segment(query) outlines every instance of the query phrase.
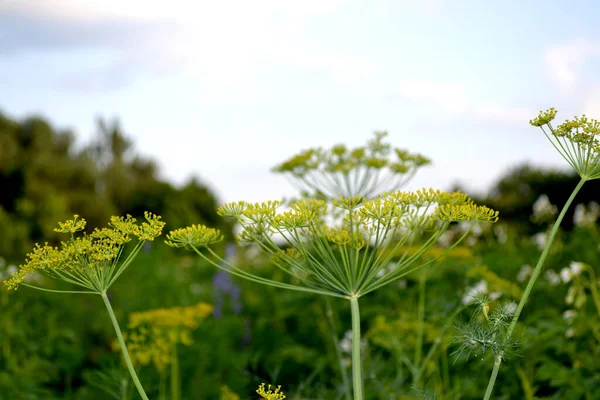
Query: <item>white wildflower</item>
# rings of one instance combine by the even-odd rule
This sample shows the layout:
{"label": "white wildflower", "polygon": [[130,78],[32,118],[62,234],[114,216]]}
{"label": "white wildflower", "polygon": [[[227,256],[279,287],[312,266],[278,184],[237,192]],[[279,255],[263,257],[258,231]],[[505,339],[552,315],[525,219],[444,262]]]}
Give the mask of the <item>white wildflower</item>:
{"label": "white wildflower", "polygon": [[462,302],[465,306],[471,303],[476,299],[474,299],[477,295],[486,294],[488,293],[488,286],[487,282],[482,280],[473,286],[468,288],[467,289],[466,293],[463,297]]}
{"label": "white wildflower", "polygon": [[491,292],[489,295],[490,300],[496,300],[501,297],[502,293],[500,292]]}
{"label": "white wildflower", "polygon": [[545,279],[549,282],[551,286],[556,286],[561,282],[561,278],[559,274],[558,274],[553,270],[547,270],[545,274],[544,275]]}
{"label": "white wildflower", "polygon": [[566,283],[570,282],[574,275],[570,268],[563,268],[560,272],[560,276],[563,282]]}
{"label": "white wildflower", "polygon": [[537,245],[540,250],[543,250],[545,246],[548,239],[548,234],[545,232],[541,232],[536,234],[531,238],[533,242]]}
{"label": "white wildflower", "polygon": [[563,314],[563,319],[569,323],[570,324],[573,322],[577,315],[577,311],[575,310],[569,309],[571,310],[566,310]]}
{"label": "white wildflower", "polygon": [[547,195],[543,194],[536,201],[533,205],[533,211],[532,220],[535,222],[543,222],[553,218],[557,213],[557,208],[555,205],[551,204]]}
{"label": "white wildflower", "polygon": [[575,208],[574,216],[573,221],[576,226],[581,227],[594,224],[600,216],[600,205],[596,202],[590,202],[587,208],[584,204],[578,204]]}
{"label": "white wildflower", "polygon": [[533,270],[533,268],[529,265],[524,265],[518,273],[517,278],[517,279],[519,282],[523,282],[532,274]]}
{"label": "white wildflower", "polygon": [[343,353],[350,354],[352,351],[352,331],[347,331],[344,336],[342,340],[340,342],[340,348],[342,352]]}
{"label": "white wildflower", "polygon": [[565,333],[565,337],[570,338],[572,338],[575,334],[575,330],[573,328],[569,328]]}
{"label": "white wildflower", "polygon": [[569,266],[569,268],[575,276],[576,275],[580,275],[583,270],[585,266],[582,262],[572,261]]}

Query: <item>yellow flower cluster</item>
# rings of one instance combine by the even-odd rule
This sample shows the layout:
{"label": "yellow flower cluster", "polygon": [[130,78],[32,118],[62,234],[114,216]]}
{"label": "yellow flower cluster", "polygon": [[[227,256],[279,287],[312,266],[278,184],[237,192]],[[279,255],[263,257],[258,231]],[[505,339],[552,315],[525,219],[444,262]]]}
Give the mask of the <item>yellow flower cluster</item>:
{"label": "yellow flower cluster", "polygon": [[[97,229],[91,234],[78,237],[72,237],[70,241],[61,243],[61,247],[52,247],[47,243],[43,246],[36,244],[32,252],[27,255],[26,263],[5,282],[9,289],[17,289],[29,273],[42,272],[55,278],[79,285],[99,292],[116,272],[115,265],[121,252],[122,245],[130,241],[132,236],[136,237],[140,241],[152,240],[161,233],[165,223],[161,221],[159,216],[146,212],[145,217],[146,221],[140,225],[136,224],[136,219],[130,216],[124,217],[111,217],[109,224],[110,228]],[[87,221],[75,214],[74,219],[59,223],[55,231],[72,234],[84,230]]]}
{"label": "yellow flower cluster", "polygon": [[387,136],[387,132],[375,132],[375,138],[367,142],[366,146],[349,149],[343,144],[335,145],[327,151],[320,148],[312,148],[298,153],[274,168],[274,172],[290,173],[301,178],[311,171],[320,170],[348,174],[354,169],[361,167],[380,169],[386,166],[398,173],[404,173],[416,167],[429,164],[430,160],[419,154],[412,154],[402,149],[394,149],[396,160],[389,158],[391,146],[382,142],[383,138]]}
{"label": "yellow flower cluster", "polygon": [[265,383],[262,383],[259,387],[256,392],[260,395],[265,399],[270,400],[282,400],[286,398],[285,394],[284,393],[279,390],[281,390],[281,386],[277,386],[274,391],[272,389],[271,391],[271,387],[270,383],[265,391]]}
{"label": "yellow flower cluster", "polygon": [[[584,180],[600,179],[600,122],[594,119],[589,119],[584,115],[568,120],[554,128],[550,123],[555,117],[557,112],[553,107],[548,110],[541,111],[537,117],[529,122],[531,125],[540,127],[556,149]],[[551,132],[546,132],[545,127]]]}
{"label": "yellow flower cluster", "polygon": [[298,184],[305,197],[334,198],[341,194],[345,195],[356,194],[370,198],[377,193],[394,188],[398,188],[412,178],[419,167],[430,164],[430,160],[419,154],[411,154],[407,150],[395,148],[392,152],[391,144],[382,142],[388,132],[375,132],[375,137],[367,142],[365,146],[349,149],[343,144],[333,146],[329,149],[313,148],[301,152],[273,168],[274,172],[284,173],[292,178],[293,183]]}
{"label": "yellow flower cluster", "polygon": [[[459,192],[450,193],[431,189],[412,191],[396,191],[383,194],[369,201],[361,196],[340,197],[331,202],[343,213],[336,224],[328,224],[327,203],[320,199],[303,200],[292,203],[289,210],[277,211],[283,203],[276,201],[257,203],[237,202],[224,205],[218,211],[221,216],[237,218],[243,229],[239,236],[239,242],[255,244],[270,257],[276,266],[300,280],[301,284],[322,293],[344,296],[367,293],[396,279],[430,261],[416,262],[434,244],[453,221],[497,222],[499,212],[475,204],[466,194]],[[210,240],[185,240],[186,236],[175,231],[168,235],[172,245],[178,245],[173,238],[197,248],[210,244]],[[235,275],[279,287],[295,287],[255,276],[243,269],[232,267]],[[392,260],[392,255],[402,250],[405,256],[394,257],[398,264],[383,275],[379,274]],[[206,227],[193,227],[185,229],[211,233],[211,238],[219,233]],[[421,244],[422,249],[409,256],[407,249],[416,242]],[[386,250],[394,250],[384,257],[372,257],[372,248],[380,253]],[[284,251],[276,242],[274,238],[283,238],[289,248]],[[210,256],[219,259],[213,252]]]}
{"label": "yellow flower cluster", "polygon": [[[160,374],[164,373],[166,367],[173,362],[174,348],[178,343],[188,346],[193,344],[191,332],[198,327],[202,320],[212,313],[213,305],[201,302],[195,305],[186,307],[161,308],[142,312],[130,313],[128,326],[129,331],[125,333],[124,337],[132,362],[137,365],[147,365],[152,363]],[[119,349],[117,343],[114,350]]]}
{"label": "yellow flower cluster", "polygon": [[174,230],[167,234],[167,240],[164,242],[171,247],[191,249],[191,247],[199,248],[204,247],[222,240],[223,236],[219,230],[200,225],[191,225],[191,226]]}

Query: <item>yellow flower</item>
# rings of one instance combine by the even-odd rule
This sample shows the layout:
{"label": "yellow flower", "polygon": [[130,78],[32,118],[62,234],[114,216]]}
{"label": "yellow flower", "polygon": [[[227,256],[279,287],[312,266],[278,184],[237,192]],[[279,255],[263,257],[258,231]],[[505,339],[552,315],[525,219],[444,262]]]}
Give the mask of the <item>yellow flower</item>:
{"label": "yellow flower", "polygon": [[161,308],[142,312],[130,313],[128,326],[129,330],[124,336],[133,363],[139,365],[145,365],[152,363],[159,373],[164,373],[166,367],[173,362],[173,348],[179,343],[188,346],[193,345],[192,331],[198,327],[202,320],[212,313],[213,306],[202,301],[192,306],[182,307]]}
{"label": "yellow flower", "polygon": [[272,400],[282,400],[286,398],[285,394],[282,392],[280,392],[281,388],[281,386],[277,386],[274,391],[271,390],[271,386],[269,383],[267,390],[265,390],[265,383],[262,383],[259,387],[256,392],[260,395],[265,399]]}
{"label": "yellow flower", "polygon": [[19,285],[23,283],[28,273],[41,272],[54,278],[85,288],[88,292],[99,293],[109,288],[117,277],[128,267],[129,263],[118,265],[119,257],[122,252],[122,246],[131,240],[131,236],[137,237],[139,241],[138,245],[134,248],[132,256],[140,250],[142,242],[153,239],[161,233],[165,223],[160,221],[160,217],[149,213],[145,213],[146,221],[140,225],[136,224],[136,220],[130,216],[122,217],[111,216],[108,228],[97,229],[90,235],[75,237],[73,234],[84,229],[86,225],[85,219],[81,218],[76,214],[72,220],[58,223],[59,227],[54,230],[63,233],[71,233],[71,240],[61,243],[60,247],[50,247],[47,243],[43,246],[36,244],[32,252],[27,255],[26,263],[5,282],[9,289],[17,289]]}

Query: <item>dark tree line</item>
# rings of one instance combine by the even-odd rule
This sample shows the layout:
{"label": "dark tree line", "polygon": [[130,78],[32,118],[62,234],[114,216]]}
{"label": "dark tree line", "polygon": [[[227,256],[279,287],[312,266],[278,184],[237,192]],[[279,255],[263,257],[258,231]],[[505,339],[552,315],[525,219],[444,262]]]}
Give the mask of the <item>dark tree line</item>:
{"label": "dark tree line", "polygon": [[104,226],[111,215],[129,214],[140,218],[145,210],[161,215],[171,229],[193,223],[202,223],[218,227],[228,233],[232,229],[216,214],[217,200],[212,192],[195,177],[180,188],[158,178],[159,170],[155,161],[137,154],[131,140],[125,135],[117,122],[98,121],[98,132],[92,142],[77,150],[75,144],[75,135],[71,132],[57,130],[42,118],[34,117],[20,121],[14,120],[0,113],[0,257],[10,261],[19,262],[32,243],[38,241],[56,241],[59,237],[53,231],[57,222],[72,218],[73,214],[78,214],[87,219],[89,227]]}

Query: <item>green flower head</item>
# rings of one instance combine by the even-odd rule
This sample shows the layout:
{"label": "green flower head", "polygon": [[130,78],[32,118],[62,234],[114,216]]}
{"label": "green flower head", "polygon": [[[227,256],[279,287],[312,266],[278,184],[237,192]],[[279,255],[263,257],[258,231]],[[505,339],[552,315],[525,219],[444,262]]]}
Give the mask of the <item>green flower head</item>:
{"label": "green flower head", "polygon": [[[47,243],[43,245],[36,244],[33,250],[27,256],[27,260],[5,283],[9,289],[16,289],[25,282],[27,275],[36,272],[85,288],[87,292],[98,293],[108,289],[120,274],[126,269],[136,253],[140,250],[143,243],[160,235],[165,224],[160,217],[147,212],[145,216],[145,222],[137,224],[136,219],[130,216],[122,217],[111,217],[108,228],[96,229],[90,235],[74,236],[76,232],[82,231],[86,225],[85,220],[77,215],[71,220],[58,223],[59,227],[54,231],[71,234],[71,240],[62,242],[60,247],[51,246]],[[123,264],[119,264],[119,259],[122,252],[122,246],[135,238],[138,242],[132,253]]]}
{"label": "green flower head", "polygon": [[576,117],[572,120],[568,120],[554,128],[551,123],[556,116],[557,112],[553,107],[546,111],[541,111],[538,117],[530,121],[530,124],[541,128],[546,136],[561,155],[584,180],[600,179],[600,122],[593,119],[588,119],[584,114],[580,117]]}
{"label": "green flower head", "polygon": [[[496,222],[499,213],[484,206],[475,205],[463,192],[449,193],[431,189],[424,189],[412,192],[394,191],[369,200],[357,195],[337,198],[330,203],[344,215],[333,220],[327,212],[328,204],[325,200],[305,199],[291,204],[287,210],[280,210],[282,203],[276,201],[257,203],[237,202],[224,205],[218,211],[220,215],[236,218],[242,229],[238,238],[241,243],[258,247],[278,268],[286,273],[294,284],[275,281],[255,275],[245,270],[228,264],[226,270],[235,275],[268,285],[341,297],[358,297],[389,283],[432,261],[423,261],[421,256],[434,246],[442,234],[452,222],[460,221],[481,222]],[[166,243],[174,247],[185,247],[194,251],[217,267],[222,268],[223,261],[209,246],[221,238],[217,230],[203,226],[193,226],[168,233]],[[201,247],[207,247],[209,252],[198,252]]]}
{"label": "green flower head", "polygon": [[328,150],[320,148],[314,148],[303,151],[273,168],[274,172],[285,174],[298,189],[308,197],[314,197],[332,199],[342,196],[349,197],[356,195],[360,197],[373,198],[375,194],[388,190],[396,190],[408,182],[415,174],[418,168],[430,164],[430,160],[419,154],[413,154],[404,149],[392,148],[390,144],[382,142],[388,132],[375,132],[375,138],[367,142],[365,146],[349,149],[343,144],[335,145]]}

